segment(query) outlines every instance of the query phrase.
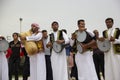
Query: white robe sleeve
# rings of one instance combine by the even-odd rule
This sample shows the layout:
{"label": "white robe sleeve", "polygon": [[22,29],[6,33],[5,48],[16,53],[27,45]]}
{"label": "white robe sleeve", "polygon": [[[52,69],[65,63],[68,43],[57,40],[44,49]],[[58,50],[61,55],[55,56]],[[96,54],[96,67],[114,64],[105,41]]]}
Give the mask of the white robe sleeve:
{"label": "white robe sleeve", "polygon": [[39,33],[35,35],[34,34],[31,36],[27,36],[26,39],[28,41],[40,41],[38,40],[42,39],[42,33]]}
{"label": "white robe sleeve", "polygon": [[120,44],[120,35],[118,39],[115,39],[114,43],[112,44]]}
{"label": "white robe sleeve", "polygon": [[67,44],[71,41],[69,41],[69,37],[66,35],[68,34],[66,34],[63,32],[62,32],[64,40],[65,40],[65,44]]}
{"label": "white robe sleeve", "polygon": [[94,37],[95,36],[94,33],[87,29],[86,31],[89,33],[91,37]]}

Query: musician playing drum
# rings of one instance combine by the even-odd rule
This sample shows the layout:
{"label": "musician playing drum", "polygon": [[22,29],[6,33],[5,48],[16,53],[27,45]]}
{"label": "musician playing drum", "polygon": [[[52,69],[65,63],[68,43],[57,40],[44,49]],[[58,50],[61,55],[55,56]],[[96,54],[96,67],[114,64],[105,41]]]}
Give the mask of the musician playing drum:
{"label": "musician playing drum", "polygon": [[[5,52],[4,51],[0,51],[0,80],[8,80],[9,79],[8,76],[8,65],[7,60],[5,54]],[[5,40],[5,38],[4,37],[0,35],[0,41]],[[1,44],[0,46],[2,46]]]}
{"label": "musician playing drum", "polygon": [[106,53],[105,51],[105,80],[119,80],[120,78],[120,29],[118,28],[114,28],[113,23],[114,25],[114,20],[111,18],[107,18],[105,21],[107,28],[107,29],[103,31],[103,38],[98,39],[101,41],[105,41],[103,40],[108,39],[110,43],[111,47],[110,48]]}
{"label": "musician playing drum", "polygon": [[[30,55],[30,80],[46,80],[46,70],[45,59],[45,55],[41,49],[39,49],[41,50],[36,53],[32,55]],[[33,42],[40,41],[42,38],[42,34],[39,30],[39,28],[40,28],[38,24],[34,23],[32,23],[31,26],[32,35],[31,36],[27,36],[25,37],[21,36],[21,40],[24,41],[24,40],[31,41],[35,41]],[[44,45],[41,44],[37,44],[42,47]],[[27,46],[31,46],[33,45],[29,45]]]}
{"label": "musician playing drum", "polygon": [[[51,43],[53,43],[54,47],[53,45],[54,49],[53,50],[52,48],[51,57],[51,61],[53,72],[53,80],[68,80],[68,73],[67,68],[66,53],[65,48],[63,48],[60,52],[56,50],[55,51],[56,47],[56,46],[61,47],[59,45],[64,43],[65,44],[69,43],[69,39],[67,35],[63,32],[59,30],[58,29],[59,25],[58,22],[54,21],[51,26],[52,26],[53,32],[52,34],[51,32],[50,38],[50,42],[46,45],[48,46],[52,46]],[[56,42],[56,45],[54,45],[54,42]]]}
{"label": "musician playing drum", "polygon": [[[92,55],[93,55],[92,53],[94,52],[90,51],[90,48],[92,48],[92,45],[95,45],[95,40],[93,39],[94,35],[93,33],[87,30],[86,31],[85,25],[85,21],[81,19],[82,20],[78,20],[78,30],[75,31],[77,32],[75,32],[77,36],[78,40],[77,38],[77,44],[72,47],[77,46],[79,47],[77,49],[81,49],[79,48],[81,46],[82,47],[82,51],[78,50],[75,56],[75,59],[78,71],[78,80],[98,80],[96,73],[95,68],[93,61]],[[86,39],[83,39],[84,38]]]}

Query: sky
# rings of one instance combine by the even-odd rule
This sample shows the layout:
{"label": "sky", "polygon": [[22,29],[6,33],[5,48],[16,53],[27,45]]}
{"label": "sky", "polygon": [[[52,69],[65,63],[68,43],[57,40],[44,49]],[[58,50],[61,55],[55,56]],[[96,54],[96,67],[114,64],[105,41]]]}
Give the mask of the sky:
{"label": "sky", "polygon": [[[57,21],[59,24],[59,29],[66,29],[70,38],[71,33],[75,31],[78,27],[77,26],[77,21],[80,19],[84,19],[86,24],[86,28],[87,28],[92,31],[96,29],[99,30],[99,31],[101,35],[102,31],[106,29],[105,20],[106,18],[111,17],[114,19],[114,26],[116,27],[120,27],[120,0],[0,0],[0,35],[6,36],[8,40],[12,40],[12,36],[11,38],[12,33],[17,32],[24,32],[30,29],[31,27],[30,25],[33,23],[38,23],[40,26],[40,30],[46,29],[49,33],[53,30],[51,28],[51,24],[53,21]],[[23,19],[20,24],[20,18],[22,18]],[[21,26],[21,31],[20,29]]]}

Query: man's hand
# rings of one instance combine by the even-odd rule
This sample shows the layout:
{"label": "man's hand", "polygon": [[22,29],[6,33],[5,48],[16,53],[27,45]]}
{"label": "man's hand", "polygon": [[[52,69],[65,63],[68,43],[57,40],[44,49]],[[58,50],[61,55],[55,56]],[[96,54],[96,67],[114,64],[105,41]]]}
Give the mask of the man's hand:
{"label": "man's hand", "polygon": [[103,42],[105,39],[104,37],[100,37],[99,39],[98,37],[98,40]]}
{"label": "man's hand", "polygon": [[86,51],[88,47],[87,44],[80,44],[82,48],[83,52],[82,50],[82,53]]}
{"label": "man's hand", "polygon": [[59,45],[60,44],[64,43],[64,40],[58,40],[56,41]]}
{"label": "man's hand", "polygon": [[47,48],[51,47],[50,48],[52,47],[52,43],[50,41],[46,46]]}
{"label": "man's hand", "polygon": [[26,37],[24,37],[20,36],[21,41],[22,40],[26,40]]}
{"label": "man's hand", "polygon": [[110,39],[111,42],[114,42],[115,40],[115,38],[111,36]]}

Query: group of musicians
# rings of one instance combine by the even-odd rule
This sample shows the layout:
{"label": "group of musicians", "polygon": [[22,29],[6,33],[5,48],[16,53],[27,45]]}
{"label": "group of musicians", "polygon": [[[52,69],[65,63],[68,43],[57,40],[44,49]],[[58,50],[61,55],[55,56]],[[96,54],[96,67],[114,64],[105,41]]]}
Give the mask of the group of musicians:
{"label": "group of musicians", "polygon": [[[14,40],[9,43],[9,50],[6,52],[10,53],[11,51],[11,55],[9,57],[9,79],[10,80],[11,80],[13,69],[15,72],[15,80],[18,80],[18,70],[20,59],[21,47],[21,43],[22,41],[23,48],[22,46],[22,51],[28,54],[23,54],[30,58],[25,61],[31,61],[25,63],[27,64],[23,67],[26,73],[23,79],[23,80],[27,80],[29,75],[30,75],[30,80],[70,80],[70,78],[73,80],[103,80],[101,79],[108,80],[119,80],[120,78],[120,69],[119,71],[120,65],[120,29],[113,26],[114,22],[115,21],[111,18],[107,18],[105,21],[107,28],[107,29],[103,31],[103,37],[99,37],[99,33],[98,30],[91,31],[86,28],[85,25],[85,20],[81,19],[77,21],[78,29],[74,32],[72,33],[71,38],[69,38],[64,30],[59,30],[59,23],[56,21],[52,22],[51,27],[54,31],[48,35],[48,34],[47,30],[44,30],[40,31],[40,27],[39,25],[35,23],[31,24],[31,35],[22,36],[17,33],[13,33],[13,36]],[[105,40],[109,40],[110,46],[106,47],[110,47],[107,51],[101,50],[97,45],[97,41],[101,41],[101,45]],[[34,45],[30,44],[27,44],[27,42],[32,42],[36,44],[38,48],[39,49],[35,52],[34,49]],[[5,77],[8,73],[6,70],[6,75],[4,75],[0,74],[1,79],[0,80],[8,80],[8,78]],[[0,57],[2,56],[6,56],[2,54],[5,52],[0,52]],[[2,73],[3,68],[8,65],[7,64],[6,65],[0,69]],[[17,40],[19,35],[21,42]],[[29,51],[34,51],[35,53],[31,54]],[[4,64],[6,63],[1,61],[0,65]],[[28,50],[28,48],[30,45],[32,47]],[[103,47],[106,46],[104,42]],[[101,72],[102,73],[102,79],[101,77]],[[30,69],[29,71],[29,67],[30,65]],[[0,39],[2,39],[1,36]],[[6,62],[7,63],[7,59]]]}

